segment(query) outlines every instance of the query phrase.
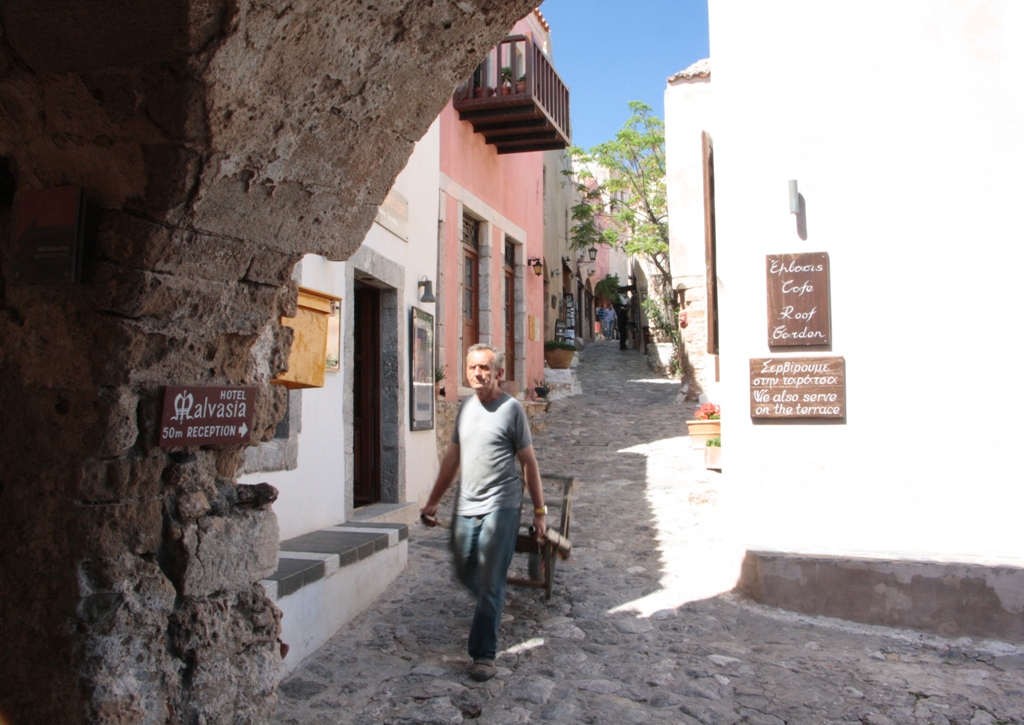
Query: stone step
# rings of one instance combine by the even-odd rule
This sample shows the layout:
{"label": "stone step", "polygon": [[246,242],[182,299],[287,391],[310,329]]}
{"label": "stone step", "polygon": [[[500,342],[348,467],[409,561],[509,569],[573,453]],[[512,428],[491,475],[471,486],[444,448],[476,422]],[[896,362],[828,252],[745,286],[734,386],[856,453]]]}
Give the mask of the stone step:
{"label": "stone step", "polygon": [[348,522],[280,542],[277,571],[261,583],[272,600],[277,601],[320,579],[331,576],[346,567],[371,557],[376,553],[398,545],[408,538],[408,525],[399,523],[357,522]]}

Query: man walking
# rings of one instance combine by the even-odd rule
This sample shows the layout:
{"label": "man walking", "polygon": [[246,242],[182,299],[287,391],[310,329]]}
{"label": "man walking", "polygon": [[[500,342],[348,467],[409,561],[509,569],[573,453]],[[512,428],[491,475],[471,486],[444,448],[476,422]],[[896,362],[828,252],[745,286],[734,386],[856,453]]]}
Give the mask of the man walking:
{"label": "man walking", "polygon": [[466,376],[475,393],[461,405],[450,445],[442,461],[436,482],[422,513],[428,517],[436,516],[438,505],[461,467],[461,477],[456,510],[452,523],[452,538],[456,572],[459,578],[478,598],[469,636],[468,652],[473,661],[468,674],[476,680],[485,681],[496,675],[497,636],[504,605],[507,576],[518,532],[522,489],[515,467],[515,456],[519,457],[534,508],[533,525],[539,538],[546,530],[546,507],[527,417],[521,404],[501,390],[498,384],[504,372],[502,354],[489,345],[477,344],[469,348],[466,361]]}
{"label": "man walking", "polygon": [[615,309],[613,305],[609,303],[609,306],[605,309],[603,318],[604,334],[605,338],[610,340],[613,339],[616,326],[616,319],[617,317]]}

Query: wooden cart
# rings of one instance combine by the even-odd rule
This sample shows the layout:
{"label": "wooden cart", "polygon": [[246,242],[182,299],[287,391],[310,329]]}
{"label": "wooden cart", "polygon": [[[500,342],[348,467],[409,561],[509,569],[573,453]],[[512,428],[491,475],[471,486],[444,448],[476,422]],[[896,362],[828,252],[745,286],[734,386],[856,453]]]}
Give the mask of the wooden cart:
{"label": "wooden cart", "polygon": [[[528,493],[524,492],[520,528],[515,547],[515,552],[528,554],[528,578],[508,577],[508,584],[540,588],[544,588],[547,600],[551,598],[556,558],[556,547],[550,542],[539,542],[528,532],[533,520],[533,506]],[[575,477],[541,474],[541,480],[544,491],[544,499],[548,509],[547,519],[549,528],[555,528],[563,538],[569,539],[572,494],[575,486]]]}

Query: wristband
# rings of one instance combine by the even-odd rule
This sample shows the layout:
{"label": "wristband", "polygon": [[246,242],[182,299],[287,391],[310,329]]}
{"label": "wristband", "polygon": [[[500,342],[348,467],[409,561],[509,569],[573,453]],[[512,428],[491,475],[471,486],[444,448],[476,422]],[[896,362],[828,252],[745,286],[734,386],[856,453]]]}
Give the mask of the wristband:
{"label": "wristband", "polygon": [[535,515],[546,515],[548,512],[546,504],[545,506],[537,507],[534,510]]}

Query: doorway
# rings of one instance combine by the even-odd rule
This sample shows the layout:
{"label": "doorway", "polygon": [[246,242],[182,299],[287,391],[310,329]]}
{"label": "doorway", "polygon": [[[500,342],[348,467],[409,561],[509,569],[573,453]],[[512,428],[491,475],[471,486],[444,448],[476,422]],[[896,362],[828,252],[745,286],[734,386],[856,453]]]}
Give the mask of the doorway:
{"label": "doorway", "polygon": [[504,289],[503,288],[505,335],[504,343],[505,357],[505,379],[509,381],[516,381],[516,375],[515,296],[515,244],[507,240],[505,246],[503,271]]}
{"label": "doorway", "polygon": [[357,507],[381,502],[381,291],[356,281],[354,294],[353,364],[353,505]]}

